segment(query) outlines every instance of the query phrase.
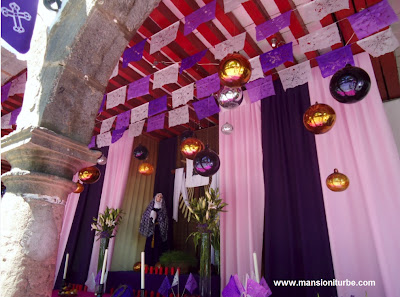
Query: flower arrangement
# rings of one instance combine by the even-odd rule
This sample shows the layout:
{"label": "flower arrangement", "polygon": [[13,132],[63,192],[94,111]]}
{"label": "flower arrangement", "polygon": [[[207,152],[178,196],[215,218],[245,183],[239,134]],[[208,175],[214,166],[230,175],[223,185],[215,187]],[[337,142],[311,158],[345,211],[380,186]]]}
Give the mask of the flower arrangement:
{"label": "flower arrangement", "polygon": [[211,238],[214,248],[219,249],[219,212],[225,212],[224,207],[228,204],[222,201],[219,197],[219,191],[217,188],[216,190],[210,189],[210,192],[206,191],[205,193],[205,197],[195,198],[190,201],[188,208],[191,214],[188,218],[189,222],[192,216],[198,223],[198,231],[191,233],[188,238],[192,236],[196,247],[201,237],[201,233],[205,233],[206,232],[211,233]]}
{"label": "flower arrangement", "polygon": [[115,237],[115,233],[114,232],[116,227],[121,223],[122,217],[122,209],[119,209],[109,208],[107,206],[103,214],[99,214],[99,215],[98,219],[97,219],[93,217],[93,222],[91,225],[91,230],[95,230],[96,232],[96,236],[99,236],[99,238],[110,238]]}

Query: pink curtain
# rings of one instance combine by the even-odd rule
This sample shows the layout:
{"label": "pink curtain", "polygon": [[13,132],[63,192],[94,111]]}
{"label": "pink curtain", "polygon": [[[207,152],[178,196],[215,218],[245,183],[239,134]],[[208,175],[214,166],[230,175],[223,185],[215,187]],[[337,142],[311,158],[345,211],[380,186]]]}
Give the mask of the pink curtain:
{"label": "pink curtain", "polygon": [[[122,206],[129,170],[132,155],[134,138],[129,136],[129,133],[126,131],[121,139],[110,145],[109,149],[107,165],[105,173],[104,181],[99,209],[99,213],[103,213],[106,207],[115,208],[121,208]],[[88,275],[88,280],[86,283],[89,291],[93,291],[94,287],[93,278],[96,274],[99,251],[99,242],[95,236],[92,252],[91,260]],[[108,259],[112,259],[113,250],[114,248],[115,238],[110,240],[108,250]],[[111,268],[111,263],[110,260],[107,264],[107,269]]]}
{"label": "pink curtain", "polygon": [[235,131],[230,135],[225,135],[219,132],[219,154],[221,163],[220,172],[220,187],[221,197],[229,204],[226,208],[227,212],[221,214],[221,288],[223,289],[229,280],[230,275],[238,273],[240,281],[244,282],[246,273],[254,277],[253,251],[257,253],[258,261],[258,268],[261,272],[261,260],[263,240],[264,212],[264,186],[261,135],[261,102],[251,103],[245,91],[245,99],[241,106],[233,110],[225,110],[220,113],[220,126],[228,122],[233,125]]}
{"label": "pink curtain", "polygon": [[[400,182],[400,163],[394,140],[383,107],[368,53],[363,53],[354,57],[356,65],[362,68],[369,74],[372,84],[370,91],[365,99],[355,104],[341,104],[332,98],[329,91],[330,77],[323,79],[317,66],[312,71],[312,79],[309,84],[311,102],[326,103],[334,109],[337,115],[336,124],[328,133],[316,136],[316,141],[325,206],[335,274],[337,280],[351,280],[358,281],[371,280],[375,281],[375,286],[337,286],[338,296],[366,296],[366,291],[368,296],[391,297],[400,297],[400,284],[398,280],[400,273]],[[346,174],[350,180],[350,187],[344,192],[332,192],[326,186],[326,178],[335,168]]]}
{"label": "pink curtain", "polygon": [[[75,213],[79,199],[80,193],[69,193],[65,207],[62,228],[61,230],[58,251],[56,264],[55,277],[55,281],[56,281],[66,246],[73,221]],[[78,174],[75,174],[72,181],[77,182],[78,180]]]}

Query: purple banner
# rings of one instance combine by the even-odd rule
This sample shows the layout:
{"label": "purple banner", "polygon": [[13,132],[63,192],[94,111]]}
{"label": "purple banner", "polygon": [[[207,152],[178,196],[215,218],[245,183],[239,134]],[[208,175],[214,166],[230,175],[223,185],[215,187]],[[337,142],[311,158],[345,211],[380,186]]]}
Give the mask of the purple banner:
{"label": "purple banner", "polygon": [[129,110],[118,115],[117,117],[115,130],[124,129],[125,129],[129,126],[130,122],[130,117],[131,111]]}
{"label": "purple banner", "polygon": [[167,110],[167,95],[165,95],[161,97],[153,100],[149,102],[148,112],[148,116],[152,116],[161,112]]}
{"label": "purple banner", "polygon": [[9,124],[11,125],[15,125],[16,123],[17,118],[21,111],[21,107],[17,109],[15,109],[15,110],[11,112],[11,115]]}
{"label": "purple banner", "polygon": [[211,96],[207,98],[193,103],[192,104],[199,120],[211,116],[219,112],[220,112],[220,110],[219,106],[215,101],[214,97],[212,96]]}
{"label": "purple banner", "polygon": [[209,21],[215,18],[216,2],[216,0],[214,0],[185,17],[184,32],[185,36],[192,32],[195,29],[201,24],[205,22]]}
{"label": "purple banner", "polygon": [[347,17],[358,39],[361,39],[374,33],[385,27],[390,25],[395,22],[399,20],[396,14],[386,0],[384,0],[379,3],[363,10],[351,16]]}
{"label": "purple banner", "polygon": [[263,72],[266,72],[288,61],[293,62],[293,53],[292,42],[289,43],[281,46],[271,51],[264,53],[260,55],[260,62],[262,66]]}
{"label": "purple banner", "polygon": [[10,82],[9,82],[3,86],[1,88],[1,103],[8,99],[8,96],[9,92],[12,82],[11,80]]}
{"label": "purple banner", "polygon": [[3,0],[1,3],[1,37],[13,48],[20,53],[24,53],[28,52],[30,48],[30,44],[37,14],[38,0],[27,1],[21,0]]}
{"label": "purple banner", "polygon": [[126,130],[127,129],[124,128],[120,129],[112,131],[112,137],[111,142],[114,143],[118,141],[123,135]]}
{"label": "purple banner", "polygon": [[128,92],[127,96],[127,100],[149,94],[149,89],[150,75],[143,78],[129,84]]}
{"label": "purple banner", "polygon": [[98,111],[98,113],[102,113],[100,112],[104,111],[104,108],[107,95],[105,94],[103,97],[101,105]]}
{"label": "purple banner", "polygon": [[181,65],[179,72],[182,73],[182,71],[188,69],[192,67],[202,59],[205,55],[207,51],[207,49],[189,57],[183,59]]}
{"label": "purple banner", "polygon": [[256,40],[259,41],[265,39],[273,34],[286,27],[290,25],[290,20],[291,12],[293,11],[288,11],[273,19],[267,21],[257,26],[256,27]]}
{"label": "purple banner", "polygon": [[316,57],[321,73],[322,77],[327,77],[334,74],[339,70],[343,68],[348,64],[355,66],[352,51],[350,45],[334,50],[325,54],[321,56]]}
{"label": "purple banner", "polygon": [[165,113],[164,113],[148,118],[147,127],[147,132],[150,132],[156,130],[163,129],[164,127],[165,117]]}
{"label": "purple banner", "polygon": [[220,80],[217,72],[214,74],[199,80],[196,82],[197,98],[203,98],[210,95],[220,90]]}
{"label": "purple banner", "polygon": [[129,62],[142,60],[142,57],[143,53],[145,44],[147,39],[144,39],[144,40],[135,45],[130,48],[126,49],[123,54],[123,60],[122,67],[125,68],[128,66]]}
{"label": "purple banner", "polygon": [[268,77],[258,79],[249,83],[246,84],[247,91],[251,102],[253,103],[260,100],[270,96],[275,95],[275,92],[272,79],[272,76],[266,76]]}
{"label": "purple banner", "polygon": [[88,147],[89,149],[95,147],[96,143],[96,136],[92,136],[91,142],[88,144]]}

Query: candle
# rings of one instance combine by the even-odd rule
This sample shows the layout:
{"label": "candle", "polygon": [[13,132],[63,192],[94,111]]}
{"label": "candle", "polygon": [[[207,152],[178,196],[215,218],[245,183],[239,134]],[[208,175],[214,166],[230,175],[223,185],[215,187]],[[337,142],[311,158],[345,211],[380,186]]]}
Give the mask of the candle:
{"label": "candle", "polygon": [[257,283],[261,282],[260,281],[260,279],[258,267],[257,256],[255,252],[253,253],[254,263],[255,275]]}
{"label": "candle", "polygon": [[65,264],[64,269],[63,279],[65,280],[66,278],[68,264],[69,258],[69,253],[67,253],[66,256]]}
{"label": "candle", "polygon": [[143,252],[141,252],[141,289],[145,289],[145,253]]}
{"label": "candle", "polygon": [[104,284],[104,277],[106,268],[107,258],[108,253],[108,249],[105,250],[105,251],[103,263],[101,276],[100,283],[100,284]]}

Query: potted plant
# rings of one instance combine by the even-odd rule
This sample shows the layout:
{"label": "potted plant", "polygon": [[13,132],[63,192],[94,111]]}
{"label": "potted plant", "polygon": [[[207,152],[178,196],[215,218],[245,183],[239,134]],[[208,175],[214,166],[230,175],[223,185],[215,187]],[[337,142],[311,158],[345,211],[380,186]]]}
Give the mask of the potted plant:
{"label": "potted plant", "polygon": [[190,268],[196,266],[197,264],[197,259],[193,256],[185,252],[176,250],[174,251],[169,251],[162,254],[160,258],[160,262],[162,266],[167,267],[171,267],[180,268],[180,273],[182,274],[186,274],[188,273]]}

